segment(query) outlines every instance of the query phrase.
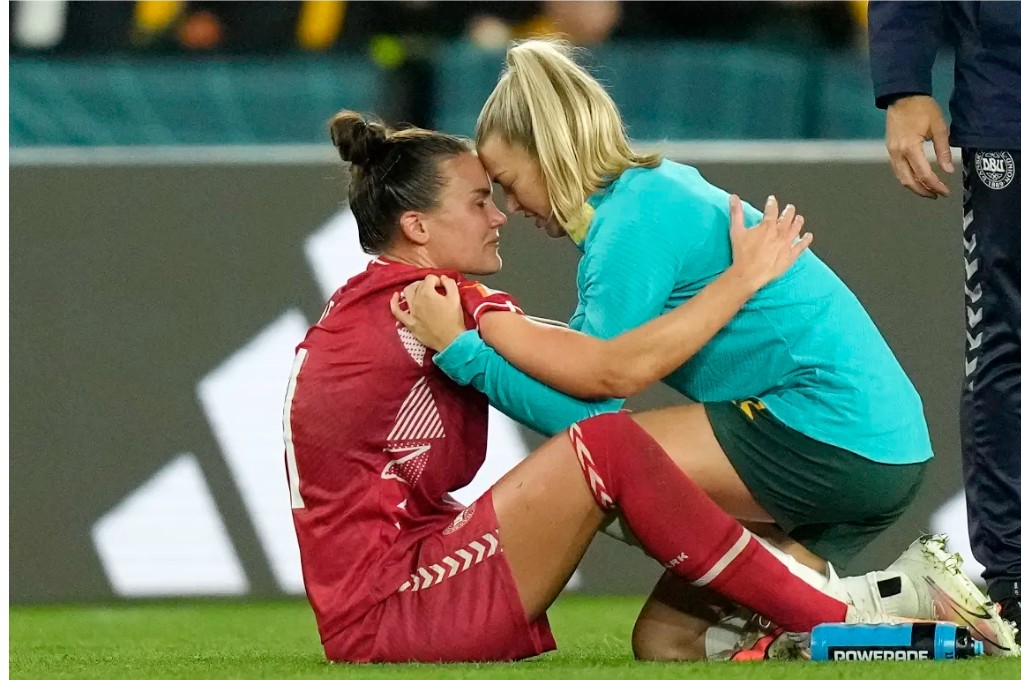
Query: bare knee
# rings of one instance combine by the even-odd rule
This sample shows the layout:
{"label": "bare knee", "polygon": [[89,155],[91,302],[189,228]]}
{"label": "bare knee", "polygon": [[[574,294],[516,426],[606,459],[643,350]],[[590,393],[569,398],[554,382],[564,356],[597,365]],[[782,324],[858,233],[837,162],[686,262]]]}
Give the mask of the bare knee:
{"label": "bare knee", "polygon": [[705,659],[704,631],[679,629],[674,626],[665,626],[660,622],[640,615],[632,631],[632,647],[635,658],[641,661],[693,661]]}

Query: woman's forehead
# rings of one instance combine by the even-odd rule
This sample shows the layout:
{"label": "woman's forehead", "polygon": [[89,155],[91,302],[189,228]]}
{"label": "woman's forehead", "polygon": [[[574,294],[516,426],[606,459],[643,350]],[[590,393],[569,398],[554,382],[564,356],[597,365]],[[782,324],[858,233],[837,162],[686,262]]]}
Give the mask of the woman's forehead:
{"label": "woman's forehead", "polygon": [[487,142],[479,148],[479,155],[487,170],[494,176],[515,168],[528,164],[531,160],[529,155],[521,146],[509,144],[500,138],[494,138],[491,142]]}
{"label": "woman's forehead", "polygon": [[474,185],[488,186],[489,180],[486,171],[478,157],[472,153],[464,153],[450,159],[447,164],[447,169],[454,183],[462,182],[472,185],[469,190],[478,188]]}

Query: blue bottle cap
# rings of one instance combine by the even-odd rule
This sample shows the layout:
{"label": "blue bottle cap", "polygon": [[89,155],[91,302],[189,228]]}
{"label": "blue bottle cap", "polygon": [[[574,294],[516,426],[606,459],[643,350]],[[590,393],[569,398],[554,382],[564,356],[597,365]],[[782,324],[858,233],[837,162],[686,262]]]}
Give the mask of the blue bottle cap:
{"label": "blue bottle cap", "polygon": [[974,648],[975,656],[980,656],[984,654],[984,642],[980,640],[974,640]]}

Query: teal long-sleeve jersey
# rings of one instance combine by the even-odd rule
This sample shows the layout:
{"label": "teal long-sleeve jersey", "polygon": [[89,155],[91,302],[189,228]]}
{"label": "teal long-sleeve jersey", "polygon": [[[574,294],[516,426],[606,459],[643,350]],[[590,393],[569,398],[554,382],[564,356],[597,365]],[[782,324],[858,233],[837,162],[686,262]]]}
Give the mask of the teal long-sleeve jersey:
{"label": "teal long-sleeve jersey", "polygon": [[[785,274],[759,291],[707,345],[663,381],[690,399],[701,403],[758,398],[781,422],[810,437],[882,463],[901,464],[920,462],[933,456],[920,397],[870,317],[847,286],[809,250]],[[570,232],[582,251],[577,277],[579,302],[569,327],[600,338],[613,338],[685,303],[732,264],[728,194],[707,182],[694,168],[665,160],[657,169],[628,169],[615,182],[589,198],[589,220]],[[541,433],[552,434],[585,417],[619,409],[624,400],[587,401],[572,398],[536,381],[512,366],[472,331],[460,335],[434,362],[456,382],[482,390],[497,408]],[[746,226],[761,222],[762,213],[745,204]]]}

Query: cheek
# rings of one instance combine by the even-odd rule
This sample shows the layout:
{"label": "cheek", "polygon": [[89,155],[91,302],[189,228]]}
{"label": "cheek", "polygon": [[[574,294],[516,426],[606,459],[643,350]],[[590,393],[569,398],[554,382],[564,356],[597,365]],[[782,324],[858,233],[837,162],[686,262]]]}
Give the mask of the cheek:
{"label": "cheek", "polygon": [[544,183],[537,180],[532,184],[532,188],[529,193],[529,200],[533,211],[547,217],[550,214],[551,208],[548,192]]}

